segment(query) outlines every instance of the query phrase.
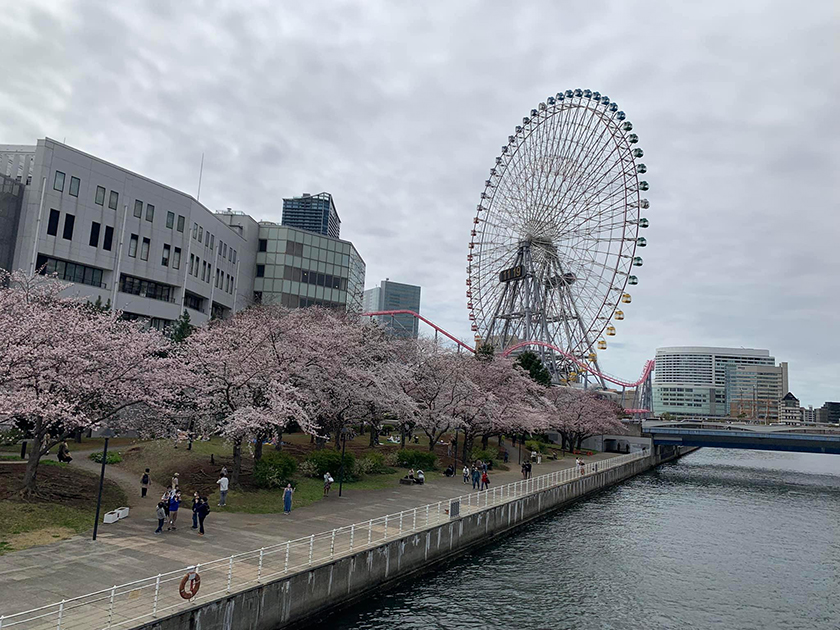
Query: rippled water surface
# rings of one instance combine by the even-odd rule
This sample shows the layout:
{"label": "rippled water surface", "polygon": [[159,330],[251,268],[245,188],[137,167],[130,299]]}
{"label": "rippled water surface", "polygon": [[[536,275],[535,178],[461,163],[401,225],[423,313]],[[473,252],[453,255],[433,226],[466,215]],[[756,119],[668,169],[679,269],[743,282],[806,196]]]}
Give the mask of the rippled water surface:
{"label": "rippled water surface", "polygon": [[840,456],[704,449],[563,510],[465,558],[332,617],[318,630],[409,630],[486,628],[619,629],[723,628],[733,629],[837,630],[840,626]]}

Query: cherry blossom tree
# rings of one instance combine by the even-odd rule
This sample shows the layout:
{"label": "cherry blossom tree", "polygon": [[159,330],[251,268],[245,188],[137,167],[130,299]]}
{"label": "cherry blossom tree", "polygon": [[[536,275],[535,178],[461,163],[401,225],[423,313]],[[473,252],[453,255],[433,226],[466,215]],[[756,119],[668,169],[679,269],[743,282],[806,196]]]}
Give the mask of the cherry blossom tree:
{"label": "cherry blossom tree", "polygon": [[584,390],[568,387],[552,387],[547,392],[547,398],[553,406],[553,419],[551,424],[561,435],[564,449],[573,450],[580,447],[583,440],[591,436],[608,433],[623,433],[624,429],[619,419],[621,410],[618,405],[590,390]]}
{"label": "cherry blossom tree", "polygon": [[225,320],[215,321],[194,331],[183,343],[182,362],[189,379],[188,390],[198,425],[206,432],[225,436],[232,443],[234,460],[231,472],[231,482],[238,485],[242,467],[242,445],[247,440],[256,439],[255,459],[259,459],[263,440],[282,431],[292,420],[304,425],[308,420],[301,391],[294,385],[278,361],[278,348],[291,346],[293,342],[287,338],[281,322],[286,312],[276,307],[260,306],[246,309]]}
{"label": "cherry blossom tree", "polygon": [[117,314],[89,308],[85,301],[61,295],[68,286],[52,277],[0,272],[0,341],[0,416],[14,420],[32,439],[22,492],[29,495],[37,492],[37,474],[40,460],[52,448],[80,429],[95,429],[104,423],[121,424],[123,428],[135,428],[134,422],[143,422],[144,415],[127,413],[141,404],[150,410],[161,410],[171,400],[177,380],[176,362],[167,355],[168,341],[156,331],[143,329],[142,324],[121,320]]}

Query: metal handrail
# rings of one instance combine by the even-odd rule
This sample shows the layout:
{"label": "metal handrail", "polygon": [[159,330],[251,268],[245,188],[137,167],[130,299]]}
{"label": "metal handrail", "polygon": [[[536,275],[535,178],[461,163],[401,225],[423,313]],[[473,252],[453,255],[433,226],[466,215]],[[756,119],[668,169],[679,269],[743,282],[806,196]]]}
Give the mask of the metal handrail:
{"label": "metal handrail", "polygon": [[[0,615],[0,630],[12,628],[68,630],[126,628],[138,622],[179,608],[183,609],[277,577],[331,562],[336,559],[449,521],[452,505],[458,502],[461,517],[574,481],[586,475],[610,469],[649,456],[644,452],[625,455],[584,465],[582,470],[574,467],[433,503],[315,534],[164,573],[6,616]],[[189,603],[182,599],[175,588],[161,588],[181,580],[184,573],[201,571],[202,589]]]}

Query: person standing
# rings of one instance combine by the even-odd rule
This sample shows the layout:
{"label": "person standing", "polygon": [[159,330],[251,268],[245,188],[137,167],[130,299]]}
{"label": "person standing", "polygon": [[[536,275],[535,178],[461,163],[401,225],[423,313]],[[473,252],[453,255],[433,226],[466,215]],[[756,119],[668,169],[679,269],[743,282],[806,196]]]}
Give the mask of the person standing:
{"label": "person standing", "polygon": [[145,498],[147,496],[147,492],[150,484],[150,469],[146,468],[144,473],[141,478],[141,498]]}
{"label": "person standing", "polygon": [[292,496],[294,492],[294,489],[289,482],[284,490],[284,499],[283,497],[284,505],[284,514],[289,514],[292,509]]}
{"label": "person standing", "polygon": [[198,515],[199,525],[199,536],[205,536],[204,524],[206,516],[210,513],[210,509],[207,497],[201,497],[200,504],[197,511]]}
{"label": "person standing", "polygon": [[169,525],[168,530],[175,530],[179,507],[180,507],[181,497],[180,493],[176,493],[170,498],[169,505]]}
{"label": "person standing", "polygon": [[164,505],[165,515],[168,520],[169,514],[169,504],[170,500],[174,494],[171,487],[167,487],[161,497],[161,501]]}
{"label": "person standing", "polygon": [[463,481],[464,485],[469,483],[470,474],[470,470],[468,466],[466,465],[465,464],[462,472],[463,474]]}
{"label": "person standing", "polygon": [[482,473],[481,480],[481,490],[489,489],[490,483],[489,477],[486,471]]}
{"label": "person standing", "polygon": [[164,509],[164,502],[162,501],[158,503],[156,510],[156,516],[158,520],[158,526],[154,533],[158,534],[162,533],[162,528],[165,521],[167,517],[167,513]]}
{"label": "person standing", "polygon": [[532,463],[527,461],[526,466],[526,479],[530,479],[532,476]]}
{"label": "person standing", "polygon": [[527,467],[526,463],[522,463],[521,466],[521,472],[523,479],[527,479]]}
{"label": "person standing", "polygon": [[173,490],[173,491],[177,491],[179,486],[179,473],[175,472],[171,480],[171,484],[170,484]]}
{"label": "person standing", "polygon": [[201,503],[201,499],[197,490],[194,494],[192,504],[192,529],[198,529],[198,508]]}
{"label": "person standing", "polygon": [[481,473],[478,468],[479,467],[474,466],[472,470],[472,485],[473,489],[478,489],[480,486]]}
{"label": "person standing", "polygon": [[542,460],[542,456],[541,452],[538,452],[537,457],[537,464],[540,465]]}
{"label": "person standing", "polygon": [[218,504],[221,508],[226,506],[226,499],[229,487],[229,480],[227,477],[225,472],[222,472],[221,476],[216,482],[219,487],[220,491],[220,499]]}
{"label": "person standing", "polygon": [[324,475],[324,491],[323,495],[328,496],[332,484],[334,480],[330,474],[328,470]]}

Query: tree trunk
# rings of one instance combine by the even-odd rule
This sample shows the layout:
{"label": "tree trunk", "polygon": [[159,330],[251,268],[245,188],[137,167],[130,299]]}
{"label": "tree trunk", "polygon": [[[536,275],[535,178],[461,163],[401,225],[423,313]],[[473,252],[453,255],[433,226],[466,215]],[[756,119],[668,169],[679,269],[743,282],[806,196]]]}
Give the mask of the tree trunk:
{"label": "tree trunk", "polygon": [[406,431],[404,426],[401,426],[400,430],[401,434],[401,448],[405,450],[406,436]]}
{"label": "tree trunk", "polygon": [[239,486],[239,481],[242,464],[242,440],[240,438],[233,441],[233,465],[231,473],[230,483],[235,486]]}
{"label": "tree trunk", "polygon": [[283,435],[282,431],[279,431],[277,436],[277,440],[275,446],[275,450],[277,451],[281,451],[282,449],[282,435]]}
{"label": "tree trunk", "polygon": [[435,437],[433,435],[429,435],[429,452],[433,452],[435,447],[436,441]]}
{"label": "tree trunk", "polygon": [[504,446],[504,436],[502,435],[500,435],[498,439],[498,443],[500,448]]}
{"label": "tree trunk", "polygon": [[264,436],[260,434],[256,436],[253,459],[254,457],[254,462],[260,461],[262,457],[263,453],[263,446]]}
{"label": "tree trunk", "polygon": [[485,433],[482,437],[482,450],[486,450],[485,451],[489,449],[489,435]]}
{"label": "tree trunk", "polygon": [[370,436],[369,445],[370,447],[374,447],[378,446],[378,438],[379,434],[374,425],[371,425],[369,432]]}
{"label": "tree trunk", "polygon": [[39,463],[42,456],[41,451],[42,447],[41,436],[35,432],[26,467],[21,494],[28,495],[35,494],[37,487],[36,480]]}
{"label": "tree trunk", "polygon": [[470,435],[470,437],[465,433],[464,437],[463,456],[463,462],[467,463],[473,439]]}
{"label": "tree trunk", "polygon": [[336,430],[334,438],[334,446],[336,451],[340,451],[341,449],[341,439],[340,441],[341,436],[341,432],[340,430]]}

